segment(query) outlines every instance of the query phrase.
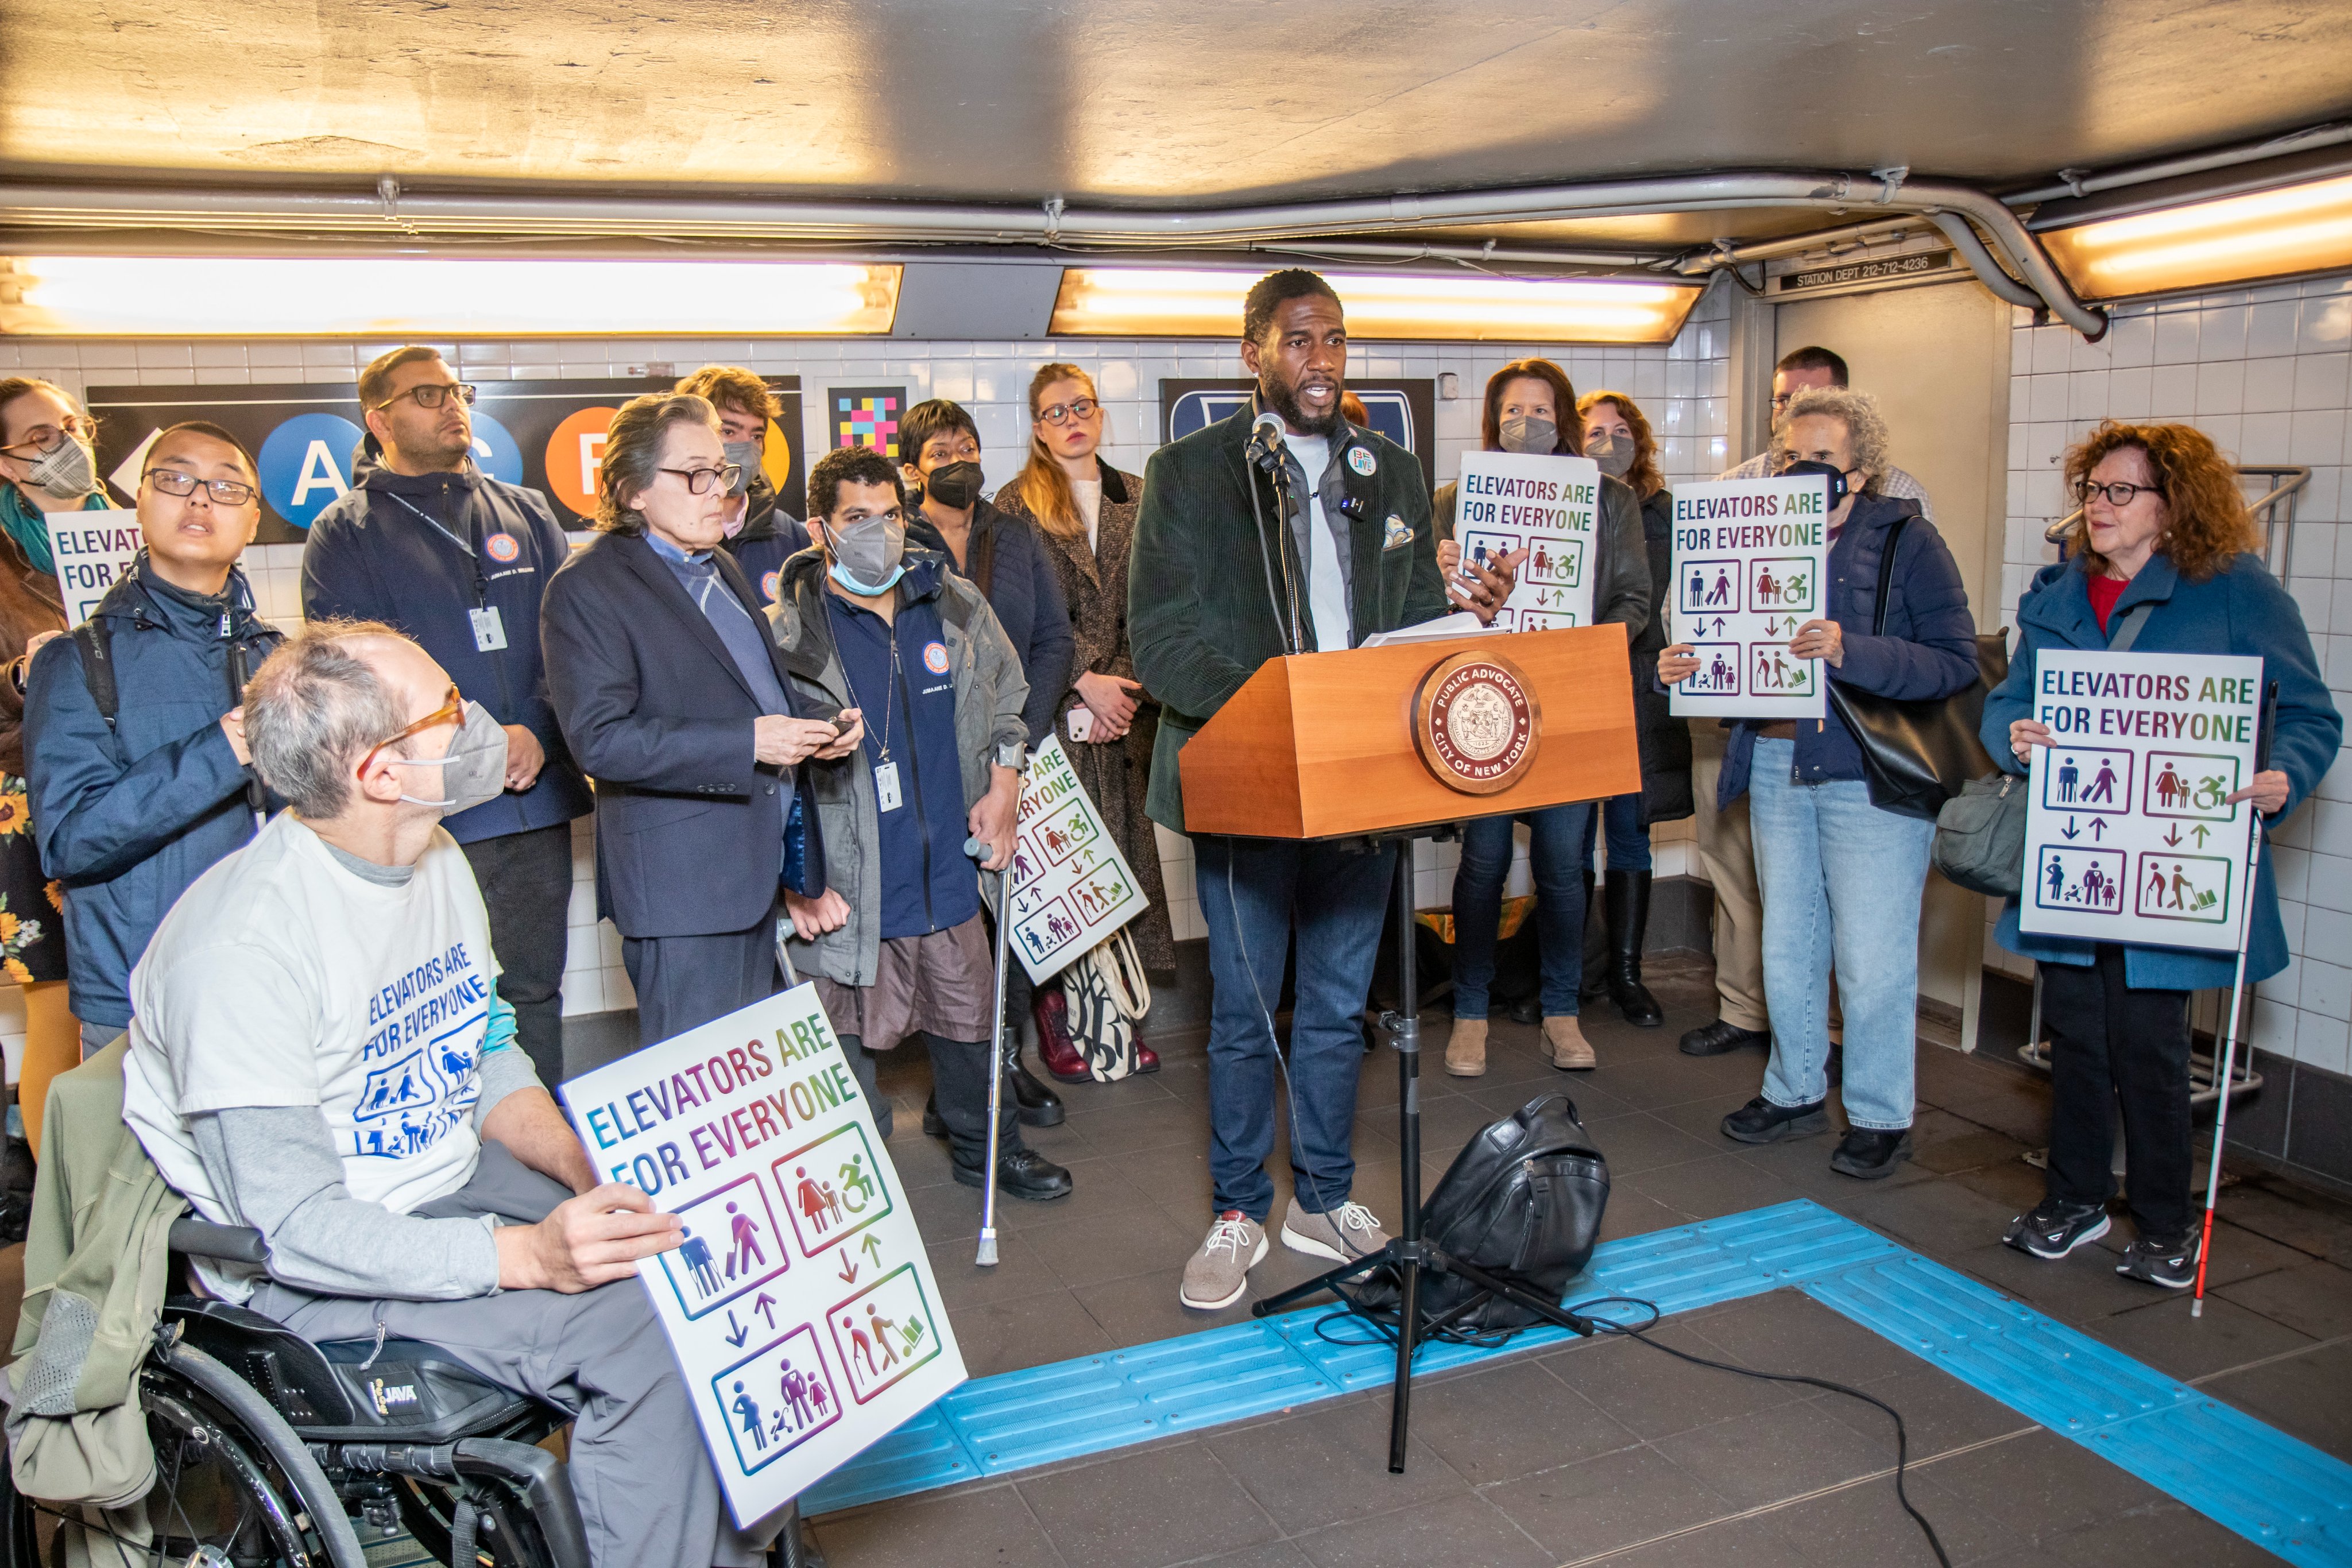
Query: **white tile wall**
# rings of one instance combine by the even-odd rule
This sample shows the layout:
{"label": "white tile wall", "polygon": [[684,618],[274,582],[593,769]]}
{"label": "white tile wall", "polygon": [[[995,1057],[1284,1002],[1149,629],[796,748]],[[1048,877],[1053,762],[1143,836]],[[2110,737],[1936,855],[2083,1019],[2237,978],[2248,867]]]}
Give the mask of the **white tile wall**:
{"label": "white tile wall", "polygon": [[[2088,344],[2063,327],[2034,327],[2022,310],[2013,329],[2008,520],[2002,588],[2003,623],[2013,625],[2017,601],[2036,570],[2057,557],[2040,538],[2044,528],[2071,509],[2063,494],[2062,452],[2103,419],[2193,423],[2242,464],[2298,464],[2313,468],[2310,487],[2298,500],[2287,589],[2298,604],[2339,707],[2352,709],[2352,516],[2346,513],[2347,422],[2352,415],[2352,278],[2333,278],[2122,308],[2105,340]],[[2347,1047],[2352,1012],[2352,747],[2347,747],[2313,797],[2273,837],[2284,924],[2294,962],[2258,988],[2251,1025],[2256,1044],[2342,1073],[2352,1068]],[[1988,940],[1988,964],[2025,978],[2032,967]]]}
{"label": "white tile wall", "polygon": [[[438,344],[468,380],[622,376],[667,361],[681,375],[712,361],[802,376],[808,449],[825,444],[824,389],[831,384],[905,383],[910,402],[944,395],[967,404],[981,427],[989,488],[1006,483],[1025,460],[1027,378],[1035,365],[1058,359],[1091,372],[1107,409],[1105,456],[1135,473],[1160,444],[1159,383],[1162,378],[1239,376],[1238,352],[1224,344],[1146,340],[977,342],[879,340],[684,340],[618,339],[507,343],[466,341]],[[1498,344],[1356,344],[1353,368],[1360,378],[1459,376],[1463,396],[1436,403],[1438,473],[1450,475],[1461,453],[1475,447],[1485,379],[1508,360],[1542,353],[1562,363],[1580,392],[1608,387],[1638,400],[1658,433],[1668,483],[1711,477],[1741,456],[1727,450],[1727,302],[1710,294],[1668,346],[1575,349]],[[389,342],[134,342],[18,340],[0,342],[0,373],[40,374],[79,392],[86,384],[306,382],[347,382]],[[587,821],[578,823],[564,1001],[567,1015],[634,1006],[614,928],[595,921],[592,841]],[[264,613],[287,624],[299,618],[299,545],[256,546],[245,562]],[[1177,937],[1204,936],[1193,891],[1189,843],[1163,831],[1160,841]],[[1420,902],[1441,904],[1449,897],[1454,847],[1422,845]],[[1696,870],[1688,822],[1656,829],[1658,873]],[[0,988],[0,1040],[14,1061],[22,1037],[22,1004],[14,988]],[[1511,891],[1526,892],[1523,844]]]}

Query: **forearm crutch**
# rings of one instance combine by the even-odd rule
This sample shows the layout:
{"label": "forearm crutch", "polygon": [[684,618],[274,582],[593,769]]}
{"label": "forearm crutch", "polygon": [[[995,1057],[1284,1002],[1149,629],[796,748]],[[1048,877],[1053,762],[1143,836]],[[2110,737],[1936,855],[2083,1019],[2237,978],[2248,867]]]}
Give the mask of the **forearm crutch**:
{"label": "forearm crutch", "polygon": [[[2216,1065],[2217,1117],[2209,1162],[2209,1171],[2191,1311],[2191,1318],[2201,1318],[2234,1066],[2234,1056],[2242,1009],[2263,832],[2261,810],[2249,801],[2252,810],[2245,866],[2244,894],[2228,1021],[2223,1031],[2224,1047]],[[2269,683],[2258,731],[2255,764],[2257,774],[2266,768],[2279,684]]]}

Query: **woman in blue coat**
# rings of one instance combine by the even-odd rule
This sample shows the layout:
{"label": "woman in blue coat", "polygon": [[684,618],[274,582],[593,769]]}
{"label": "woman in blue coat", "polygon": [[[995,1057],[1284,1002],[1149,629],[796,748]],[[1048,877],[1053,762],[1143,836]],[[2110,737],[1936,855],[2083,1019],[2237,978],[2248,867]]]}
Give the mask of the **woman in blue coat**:
{"label": "woman in blue coat", "polygon": [[[1833,707],[1818,719],[1739,721],[1730,736],[1717,788],[1720,807],[1748,793],[1759,881],[1767,912],[1761,956],[1774,1042],[1759,1095],[1722,1120],[1725,1135],[1753,1145],[1827,1129],[1827,984],[1833,956],[1844,1012],[1844,1062],[1840,1092],[1849,1130],[1829,1162],[1834,1171],[1864,1180],[1887,1177],[1909,1155],[1915,1098],[1918,920],[1934,823],[1878,807],[1870,799],[1859,740]],[[1961,578],[1946,544],[1913,502],[1888,498],[1871,488],[1889,471],[1887,426],[1871,398],[1841,388],[1800,392],[1775,438],[1781,473],[1821,473],[1830,479],[1830,549],[1823,613],[1799,625],[1787,648],[1793,661],[1818,661],[1813,677],[1888,698],[1929,702],[1966,689],[1978,674],[1975,631]],[[1661,651],[1658,677],[1670,685],[1696,673],[1701,664],[1688,643]],[[1892,549],[1883,632],[1876,630],[1881,565]]]}
{"label": "woman in blue coat", "polygon": [[[2032,716],[2038,653],[2044,648],[2108,650],[2129,634],[2132,652],[2259,656],[2280,693],[2269,767],[2228,800],[2252,800],[2266,820],[2279,821],[2311,792],[2336,757],[2343,729],[2295,603],[2249,550],[2254,540],[2234,471],[2205,434],[2189,426],[2105,424],[2066,455],[2065,474],[2084,508],[2067,541],[2068,560],[2042,569],[2019,606],[2021,641],[2007,680],[1986,702],[1981,734],[1986,747],[2011,771],[2025,773],[2032,747],[2052,745],[2051,732]],[[2053,1119],[2045,1200],[2012,1222],[2003,1239],[2038,1258],[2057,1259],[2109,1230],[2106,1205],[2114,1194],[2110,1102],[2120,1098],[2130,1179],[2128,1203],[2137,1233],[2116,1271],[2168,1289],[2187,1288],[2196,1273],[2198,1239],[2190,1224],[2189,991],[2232,985],[2235,955],[2021,934],[2014,897],[1999,921],[1999,941],[2041,965],[2043,1019],[2052,1033]],[[2289,958],[2269,856],[2263,858],[2252,904],[2246,978],[2256,981],[2284,969]]]}

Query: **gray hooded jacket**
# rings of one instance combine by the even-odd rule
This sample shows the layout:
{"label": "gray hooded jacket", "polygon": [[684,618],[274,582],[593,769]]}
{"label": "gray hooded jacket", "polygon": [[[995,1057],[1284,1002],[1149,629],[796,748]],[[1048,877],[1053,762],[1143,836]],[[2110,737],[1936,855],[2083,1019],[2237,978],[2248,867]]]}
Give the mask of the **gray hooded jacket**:
{"label": "gray hooded jacket", "polygon": [[[1017,767],[1028,737],[1023,711],[1029,689],[1013,644],[978,588],[949,569],[946,556],[909,547],[898,591],[901,604],[936,594],[950,664],[963,797],[967,812],[991,787],[991,764]],[[868,987],[877,979],[881,928],[878,808],[868,749],[862,746],[849,757],[834,762],[808,761],[822,830],[825,883],[846,900],[852,916],[841,929],[789,946],[795,969],[847,986]],[[775,601],[767,612],[773,637],[799,694],[812,700],[808,712],[823,717],[850,706],[848,686],[824,605],[828,572],[821,551],[813,548],[790,558],[782,566]]]}

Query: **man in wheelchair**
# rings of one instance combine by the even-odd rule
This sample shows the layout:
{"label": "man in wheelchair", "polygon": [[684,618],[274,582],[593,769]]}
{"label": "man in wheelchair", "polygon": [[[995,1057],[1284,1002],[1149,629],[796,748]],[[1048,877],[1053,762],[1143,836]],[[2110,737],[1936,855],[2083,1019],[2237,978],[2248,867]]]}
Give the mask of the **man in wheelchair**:
{"label": "man in wheelchair", "polygon": [[599,1185],[570,1126],[515,1040],[515,1015],[500,999],[486,910],[465,856],[439,820],[496,796],[506,778],[505,734],[416,644],[381,623],[311,622],[267,660],[247,689],[244,723],[256,768],[292,808],[194,883],[163,921],[131,978],[134,1015],[124,1073],[124,1117],[164,1176],[208,1221],[258,1230],[267,1264],[198,1260],[204,1286],[314,1341],[420,1341],[496,1383],[571,1415],[570,1475],[595,1568],[751,1568],[767,1543],[732,1525],[671,1354],[635,1270],[640,1260],[679,1244],[678,1224],[628,1185]]}

